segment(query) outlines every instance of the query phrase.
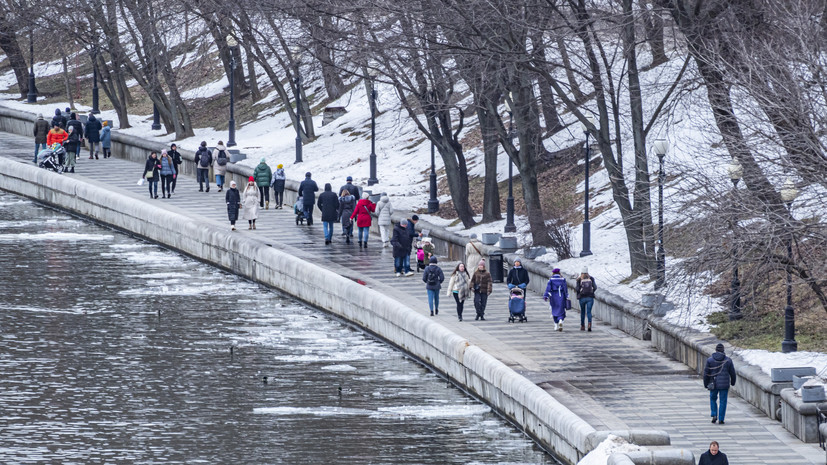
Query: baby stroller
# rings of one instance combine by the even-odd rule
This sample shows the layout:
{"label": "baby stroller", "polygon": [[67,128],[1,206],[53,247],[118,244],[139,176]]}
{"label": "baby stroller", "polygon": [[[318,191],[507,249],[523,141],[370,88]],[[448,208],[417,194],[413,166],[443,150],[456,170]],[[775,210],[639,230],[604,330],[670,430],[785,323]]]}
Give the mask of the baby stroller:
{"label": "baby stroller", "polygon": [[294,205],[294,212],[296,216],[296,225],[304,224],[304,219],[305,219],[304,215],[303,206],[303,199],[300,195]]}
{"label": "baby stroller", "polygon": [[516,287],[510,290],[510,296],[508,305],[509,311],[509,317],[508,321],[512,323],[516,320],[520,322],[527,322],[527,318],[525,314],[526,306],[525,304],[524,291],[518,287]]}
{"label": "baby stroller", "polygon": [[52,144],[52,147],[48,147],[39,152],[37,156],[38,162],[38,166],[45,169],[51,170],[57,173],[62,173],[65,169],[60,165],[59,160],[61,155],[65,155],[65,148],[60,144]]}

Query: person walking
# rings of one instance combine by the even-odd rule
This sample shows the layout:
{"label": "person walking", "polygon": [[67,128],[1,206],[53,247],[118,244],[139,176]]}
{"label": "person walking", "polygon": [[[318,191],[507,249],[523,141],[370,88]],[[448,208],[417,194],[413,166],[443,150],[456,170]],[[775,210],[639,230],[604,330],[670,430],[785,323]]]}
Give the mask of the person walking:
{"label": "person walking", "polygon": [[[59,126],[53,126],[47,135],[47,146],[51,148],[55,144],[61,144],[65,141],[68,136],[67,132]],[[63,166],[65,161],[65,155],[60,153],[58,161],[59,165]]]}
{"label": "person walking", "polygon": [[466,244],[465,251],[465,263],[470,264],[475,264],[482,260],[481,243],[477,238],[477,235],[472,233],[469,238],[469,242]]}
{"label": "person walking", "polygon": [[[577,278],[575,288],[576,296],[578,300],[580,309],[581,331],[586,330],[592,332],[592,309],[594,302],[595,292],[597,289],[595,279],[589,275],[587,266],[582,268],[580,276]],[[585,327],[585,319],[588,318],[588,328]]]}
{"label": "person walking", "polygon": [[84,135],[89,144],[89,159],[100,159],[98,158],[100,147],[100,132],[102,128],[101,122],[92,114],[89,114],[84,131]]}
{"label": "person walking", "polygon": [[389,233],[392,232],[392,220],[393,208],[387,195],[382,195],[376,207],[377,222],[380,230],[380,235],[384,248],[389,247]]}
{"label": "person walking", "polygon": [[315,194],[319,189],[317,184],[312,178],[311,173],[307,172],[305,175],[305,180],[301,182],[298,191],[298,195],[302,198],[303,204],[303,211],[308,227],[312,225],[313,210],[316,199]]}
{"label": "person walking", "polygon": [[543,298],[550,303],[551,314],[554,322],[554,331],[563,331],[563,324],[566,314],[566,303],[568,300],[568,290],[565,278],[562,277],[559,267],[552,270],[552,275],[548,282]]}
{"label": "person walking", "polygon": [[414,273],[409,269],[405,269],[405,259],[410,257],[412,239],[408,233],[407,228],[408,221],[404,219],[394,226],[390,243],[392,246],[392,255],[394,259],[394,265],[396,277],[400,277],[404,274],[411,277]]}
{"label": "person walking", "polygon": [[461,323],[464,307],[464,303],[470,294],[471,277],[468,273],[464,264],[463,263],[459,263],[451,275],[447,289],[446,295],[452,295],[456,303],[456,308],[458,319]]}
{"label": "person walking", "polygon": [[74,169],[76,164],[76,159],[80,149],[81,140],[79,131],[77,133],[75,126],[70,124],[68,127],[68,134],[63,144],[66,152],[66,158],[64,172],[69,171],[67,172],[75,173]]}
{"label": "person walking", "polygon": [[346,184],[340,187],[338,191],[339,192],[346,189],[349,191],[352,196],[353,194],[355,198],[360,199],[362,195],[362,191],[359,187],[352,184],[352,176],[347,176],[346,180]]}
{"label": "person walking", "polygon": [[358,228],[358,236],[359,247],[367,248],[369,232],[372,221],[371,212],[375,211],[376,205],[368,199],[369,195],[366,193],[362,193],[362,199],[357,202],[354,210],[350,217],[351,219],[356,218],[356,224]]}
{"label": "person walking", "polygon": [[438,315],[439,299],[439,292],[441,288],[441,285],[444,280],[444,275],[442,270],[437,264],[438,260],[435,256],[430,258],[429,264],[423,272],[422,280],[426,283],[426,289],[428,297],[428,302],[430,310],[430,316]]}
{"label": "person walking", "polygon": [[235,181],[231,181],[230,186],[225,195],[225,199],[227,206],[228,218],[230,222],[232,231],[236,230],[235,224],[238,219],[239,214],[239,210],[242,206],[240,194],[237,188],[237,185]]}
{"label": "person walking", "polygon": [[218,192],[222,192],[224,184],[227,166],[229,161],[229,157],[226,146],[224,145],[223,141],[219,141],[213,151],[213,166],[216,184],[218,188]]}
{"label": "person walking", "polygon": [[321,212],[321,220],[323,224],[323,228],[325,239],[325,245],[332,243],[333,227],[335,220],[336,222],[339,206],[339,198],[332,190],[332,186],[330,183],[326,183],[323,191],[319,196],[317,205]]}
{"label": "person walking", "polygon": [[161,153],[161,156],[159,160],[160,167],[160,173],[163,198],[171,198],[171,187],[175,173],[174,164],[171,157],[169,157],[167,150],[163,149]]}
{"label": "person walking", "polygon": [[269,188],[272,175],[271,168],[266,163],[266,158],[261,158],[259,163],[254,170],[253,176],[255,177],[256,183],[259,190],[261,202],[260,207],[265,209],[269,209]]}
{"label": "person walking", "polygon": [[74,127],[73,131],[78,135],[79,141],[76,152],[76,156],[79,157],[80,153],[80,148],[82,144],[84,131],[83,125],[77,118],[77,113],[72,112],[66,124],[66,129],[69,133],[69,127]]}
{"label": "person walking", "polygon": [[[171,188],[171,192],[174,193],[177,182],[180,172],[180,167],[183,163],[183,159],[181,155],[177,150],[177,145],[173,143],[168,151],[168,153],[172,160],[174,165],[175,171]],[[105,154],[108,152],[104,149]]]}
{"label": "person walking", "polygon": [[520,259],[516,259],[514,262],[514,266],[509,270],[506,281],[509,290],[517,287],[525,291],[530,281],[530,277],[528,271],[523,267]]}
{"label": "person walking", "polygon": [[339,210],[338,212],[342,227],[342,234],[346,239],[346,243],[350,244],[352,236],[353,224],[351,217],[356,205],[356,201],[355,196],[350,193],[347,189],[341,191],[339,199]]}
{"label": "person walking", "polygon": [[209,192],[209,169],[213,161],[212,156],[207,146],[206,141],[202,141],[195,154],[194,160],[196,165],[197,173],[197,178],[199,185],[199,192],[204,192],[204,184],[206,184],[206,192]]}
{"label": "person walking", "polygon": [[491,275],[486,269],[486,264],[484,260],[479,260],[477,268],[471,279],[471,288],[474,293],[474,303],[476,312],[476,316],[475,320],[485,321],[484,314],[487,303],[488,297],[493,291],[493,281]]}
{"label": "person walking", "polygon": [[283,205],[283,196],[285,187],[286,179],[285,173],[282,164],[278,164],[276,170],[273,174],[270,183],[273,189],[273,198],[275,206],[275,209],[282,209]]}
{"label": "person walking", "polygon": [[[715,423],[724,424],[728,397],[728,389],[736,384],[736,373],[733,362],[730,358],[725,355],[725,349],[723,344],[719,343],[716,347],[716,351],[707,360],[704,370],[703,381],[704,385],[710,392],[711,423]],[[717,403],[720,396],[720,405]]]}
{"label": "person walking", "polygon": [[51,124],[52,127],[58,126],[65,131],[67,122],[67,118],[63,114],[59,108],[55,110],[55,114],[52,119]]}
{"label": "person walking", "polygon": [[111,127],[109,126],[107,121],[102,121],[102,128],[100,138],[101,148],[104,159],[111,157]]}
{"label": "person walking", "polygon": [[723,452],[720,452],[719,445],[717,441],[711,441],[708,451],[704,452],[700,457],[698,465],[729,465],[727,457]]}
{"label": "person walking", "polygon": [[158,199],[157,189],[159,178],[159,171],[161,168],[159,161],[157,157],[157,152],[152,151],[145,163],[145,169],[142,177],[147,180],[150,198]]}
{"label": "person walking", "polygon": [[50,131],[49,123],[44,119],[43,114],[39,114],[34,124],[33,135],[35,139],[34,163],[37,164],[37,156],[40,151],[46,148],[47,144],[47,138]]}
{"label": "person walking", "polygon": [[248,221],[248,229],[256,230],[256,222],[260,199],[259,191],[253,176],[250,176],[247,184],[243,193],[243,201],[242,199],[243,211],[242,218]]}

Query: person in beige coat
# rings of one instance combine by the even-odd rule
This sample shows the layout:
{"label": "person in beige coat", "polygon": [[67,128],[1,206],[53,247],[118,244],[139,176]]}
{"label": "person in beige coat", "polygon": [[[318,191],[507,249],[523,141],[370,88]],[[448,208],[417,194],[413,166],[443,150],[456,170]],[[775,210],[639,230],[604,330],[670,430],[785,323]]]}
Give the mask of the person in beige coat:
{"label": "person in beige coat", "polygon": [[465,253],[465,261],[464,263],[473,265],[478,263],[482,260],[481,243],[477,238],[477,234],[471,234],[469,242],[466,244]]}
{"label": "person in beige coat", "polygon": [[260,199],[259,190],[253,177],[251,176],[242,196],[243,213],[241,218],[248,220],[248,229],[256,229],[256,222]]}
{"label": "person in beige coat", "polygon": [[229,160],[229,153],[226,147],[223,143],[223,141],[219,141],[213,151],[213,171],[215,176],[215,180],[218,187],[218,191],[221,192],[223,188],[227,167]]}
{"label": "person in beige coat", "polygon": [[471,277],[467,271],[465,266],[463,263],[459,263],[450,277],[448,286],[446,292],[446,296],[454,295],[453,296],[456,302],[458,319],[461,323],[465,300],[471,295],[470,281],[471,283]]}

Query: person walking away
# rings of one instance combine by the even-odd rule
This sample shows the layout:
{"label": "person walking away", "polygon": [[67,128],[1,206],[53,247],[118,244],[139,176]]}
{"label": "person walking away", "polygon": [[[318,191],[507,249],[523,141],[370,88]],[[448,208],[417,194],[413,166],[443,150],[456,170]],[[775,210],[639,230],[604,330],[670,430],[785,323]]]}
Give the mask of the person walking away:
{"label": "person walking away", "polygon": [[[733,362],[730,358],[725,355],[725,348],[720,342],[716,347],[716,351],[707,359],[704,371],[703,381],[704,385],[710,392],[711,423],[716,423],[724,424],[728,397],[728,389],[736,384],[736,373]],[[720,396],[720,405],[717,403]]]}
{"label": "person walking away", "polygon": [[471,279],[471,288],[474,293],[474,303],[476,312],[476,316],[475,320],[485,321],[484,314],[487,303],[488,296],[492,293],[493,287],[493,281],[491,275],[486,269],[486,265],[484,260],[479,260],[477,268]]}
{"label": "person walking away", "polygon": [[229,157],[226,146],[224,145],[223,141],[219,141],[213,151],[213,165],[216,184],[218,188],[218,192],[222,192],[224,184],[227,166],[229,161]]}
{"label": "person walking away", "polygon": [[59,108],[55,110],[55,114],[52,119],[51,124],[52,127],[58,126],[65,131],[66,129],[67,119],[62,113]]}
{"label": "person walking away", "polygon": [[561,275],[559,267],[552,270],[552,275],[547,284],[546,290],[543,296],[544,300],[549,302],[555,331],[562,331],[563,327],[563,322],[566,315],[566,303],[568,300],[568,290],[565,278]]}
{"label": "person walking away", "polygon": [[358,228],[358,237],[359,247],[367,248],[367,246],[369,231],[372,221],[371,212],[375,211],[376,206],[377,205],[370,201],[367,193],[362,193],[362,199],[357,202],[354,210],[350,217],[351,219],[356,218],[356,224]]}
{"label": "person walking away", "polygon": [[[168,153],[173,161],[175,171],[171,188],[171,192],[174,193],[178,178],[180,174],[180,167],[183,163],[183,159],[181,155],[177,150],[177,145],[173,143],[168,151]],[[106,154],[107,152],[105,149],[104,151]],[[111,156],[111,154],[108,155]]]}
{"label": "person walking away", "polygon": [[153,151],[150,154],[145,164],[145,169],[142,177],[147,180],[150,198],[158,199],[157,188],[160,175],[159,172],[161,167],[157,156],[157,152]]}
{"label": "person walking away", "polygon": [[75,151],[76,155],[79,159],[80,153],[80,148],[83,142],[83,138],[84,132],[83,124],[77,119],[77,114],[73,112],[70,115],[69,119],[67,120],[66,127],[67,132],[69,132],[69,126],[74,128],[73,132],[77,134],[79,138],[79,141],[76,152]]}
{"label": "person walking away", "polygon": [[475,264],[483,259],[481,249],[481,242],[477,238],[477,234],[471,234],[465,248],[465,263],[470,264]]}
{"label": "person walking away", "polygon": [[413,272],[405,269],[405,257],[409,259],[411,248],[411,243],[412,239],[408,233],[407,228],[408,221],[404,219],[394,226],[390,243],[392,246],[392,255],[394,259],[394,266],[396,277],[401,277],[403,273],[407,276],[412,276]]}
{"label": "person walking away", "polygon": [[340,187],[338,191],[339,192],[346,189],[352,194],[355,198],[360,199],[362,195],[362,191],[359,187],[352,184],[352,176],[347,176],[346,180],[346,184]]}
{"label": "person walking away", "polygon": [[212,156],[205,141],[202,141],[194,156],[197,172],[197,177],[199,185],[199,192],[204,192],[204,184],[206,184],[206,192],[209,192],[209,169],[213,161]]}
{"label": "person walking away", "polygon": [[256,230],[256,222],[260,199],[259,191],[256,185],[255,178],[251,175],[243,193],[243,198],[242,202],[243,206],[243,219],[248,220],[248,229]]}
{"label": "person walking away", "polygon": [[350,217],[354,210],[356,205],[356,198],[346,188],[340,192],[339,203],[339,216],[342,227],[342,234],[346,239],[346,243],[350,244],[350,241],[353,236],[353,223]]}
{"label": "person walking away", "polygon": [[225,195],[225,199],[227,206],[228,218],[230,222],[232,231],[236,230],[235,224],[238,219],[239,210],[241,206],[241,200],[240,193],[237,188],[237,185],[235,181],[231,181],[230,186]]}
{"label": "person walking away", "polygon": [[39,114],[34,124],[33,135],[35,139],[34,162],[37,165],[37,156],[40,151],[46,148],[47,144],[47,138],[50,131],[49,123],[45,120],[42,114]]}
{"label": "person walking away", "polygon": [[169,156],[167,150],[162,150],[159,162],[160,166],[160,173],[163,198],[171,198],[171,187],[175,173],[173,160]]}
{"label": "person walking away", "polygon": [[393,213],[393,208],[387,195],[382,195],[376,207],[377,222],[380,230],[380,235],[384,248],[389,247],[389,233],[392,232],[392,222],[391,218]]}
{"label": "person walking away", "polygon": [[269,209],[269,188],[272,175],[271,168],[266,163],[266,158],[261,158],[259,163],[254,170],[253,177],[254,175],[260,194],[261,203],[260,208]]}
{"label": "person walking away", "polygon": [[270,183],[273,189],[273,198],[276,209],[283,209],[283,196],[285,187],[286,179],[285,173],[282,164],[278,164],[276,170],[273,174]]}
{"label": "person walking away", "polygon": [[321,212],[321,222],[322,220],[325,239],[325,245],[332,243],[332,239],[334,223],[336,221],[339,207],[339,198],[332,190],[332,186],[330,183],[326,183],[323,191],[319,196],[317,205]]}
{"label": "person walking away", "polygon": [[444,275],[442,270],[437,264],[437,257],[431,257],[429,264],[425,269],[423,273],[422,279],[426,284],[426,289],[428,297],[428,302],[430,310],[430,316],[438,315],[439,299],[439,292],[441,288],[441,285],[444,280]]}
{"label": "person walking away", "polygon": [[[62,144],[68,138],[68,133],[59,126],[54,126],[47,135],[47,147],[52,148],[54,144]],[[58,162],[62,167],[64,164],[65,155],[61,154],[60,153]]]}
{"label": "person walking away", "polygon": [[446,295],[452,295],[456,303],[456,308],[458,319],[461,323],[464,307],[464,303],[470,294],[471,277],[468,273],[464,264],[463,263],[459,263],[451,275],[447,289]]}
{"label": "person walking away", "polygon": [[92,114],[90,114],[87,120],[84,131],[84,135],[89,144],[89,159],[99,159],[100,141],[100,132],[102,128],[101,122]]}
{"label": "person walking away", "polygon": [[74,168],[76,164],[76,158],[80,148],[80,136],[73,125],[68,125],[68,134],[66,139],[63,144],[66,152],[66,161],[64,169],[64,172],[69,171],[67,172],[75,173]]}
{"label": "person walking away", "polygon": [[595,292],[597,289],[596,283],[593,277],[589,275],[587,266],[582,268],[580,276],[576,280],[575,290],[580,309],[581,331],[586,330],[585,323],[585,319],[588,318],[588,324],[587,331],[592,332],[592,309],[594,302]]}
{"label": "person walking away", "polygon": [[700,459],[698,465],[729,465],[727,457],[724,453],[719,451],[719,445],[717,441],[712,441],[709,446],[709,450],[700,455]]}
{"label": "person walking away", "polygon": [[100,137],[101,147],[104,159],[111,157],[111,127],[109,126],[107,121],[102,121],[102,128]]}
{"label": "person walking away", "polygon": [[303,200],[303,213],[309,227],[312,225],[313,208],[316,201],[315,192],[318,192],[319,188],[315,181],[311,177],[311,173],[307,172],[305,175],[305,180],[300,183],[298,194]]}

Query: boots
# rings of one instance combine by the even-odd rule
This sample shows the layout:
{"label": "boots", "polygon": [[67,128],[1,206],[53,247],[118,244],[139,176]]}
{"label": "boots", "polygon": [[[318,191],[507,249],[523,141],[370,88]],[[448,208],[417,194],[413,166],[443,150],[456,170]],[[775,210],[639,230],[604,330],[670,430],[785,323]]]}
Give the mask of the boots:
{"label": "boots", "polygon": [[358,241],[359,247],[362,248],[363,248],[363,243],[362,241]]}
{"label": "boots", "polygon": [[269,203],[270,203],[269,201],[265,201],[265,210],[268,210],[269,208]]}
{"label": "boots", "polygon": [[584,325],[581,325],[580,329],[581,331],[585,331],[585,329],[586,329]]}
{"label": "boots", "polygon": [[587,331],[590,332],[592,331],[592,324],[590,321],[588,324],[588,327]]}

